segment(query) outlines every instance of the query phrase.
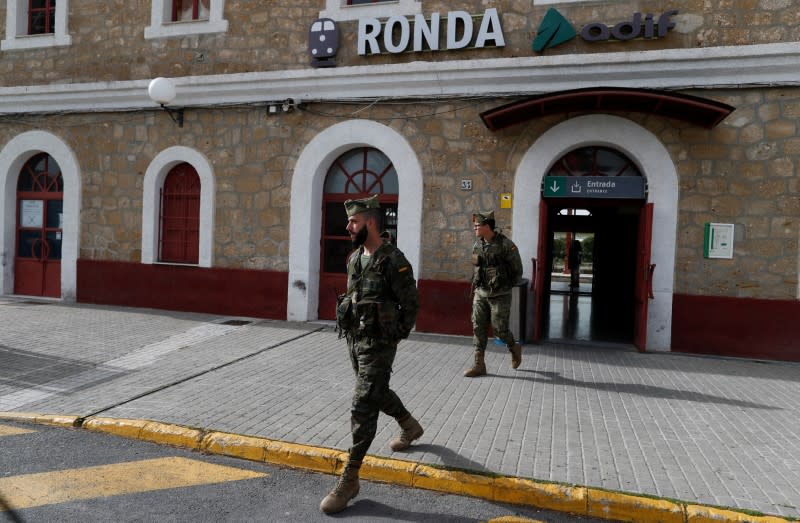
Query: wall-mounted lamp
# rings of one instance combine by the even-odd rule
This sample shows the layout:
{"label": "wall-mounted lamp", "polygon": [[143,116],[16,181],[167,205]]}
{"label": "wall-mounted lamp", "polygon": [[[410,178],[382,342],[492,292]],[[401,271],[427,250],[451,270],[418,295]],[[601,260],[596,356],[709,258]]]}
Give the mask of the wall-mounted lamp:
{"label": "wall-mounted lamp", "polygon": [[179,127],[183,127],[184,112],[183,108],[174,109],[166,106],[176,98],[176,92],[174,84],[170,79],[159,77],[151,81],[148,88],[148,95],[154,102],[159,104],[169,115],[174,122],[178,124]]}

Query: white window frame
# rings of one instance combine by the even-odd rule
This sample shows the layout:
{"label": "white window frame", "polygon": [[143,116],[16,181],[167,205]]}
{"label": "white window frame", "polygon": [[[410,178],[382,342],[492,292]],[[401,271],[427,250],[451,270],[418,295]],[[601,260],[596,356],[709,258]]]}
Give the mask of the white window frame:
{"label": "white window frame", "polygon": [[338,21],[356,20],[365,16],[381,18],[395,16],[408,16],[420,13],[422,12],[422,4],[421,0],[400,0],[381,2],[373,4],[347,5],[346,0],[326,0],[326,8],[319,13],[319,18],[328,18]]}
{"label": "white window frame", "polygon": [[43,48],[72,45],[71,37],[68,33],[68,26],[67,21],[69,9],[69,0],[59,0],[56,4],[55,12],[54,33],[27,35],[29,0],[7,0],[6,27],[6,39],[0,42],[0,50],[5,51],[25,49]]}
{"label": "white window frame", "polygon": [[59,165],[64,184],[63,191],[63,212],[61,274],[61,301],[73,303],[76,299],[77,277],[77,262],[79,254],[82,183],[81,169],[74,151],[59,137],[45,131],[29,131],[12,138],[0,151],[0,259],[2,263],[0,270],[0,293],[7,295],[13,294],[14,284],[14,262],[16,250],[16,205],[18,176],[25,163],[37,153],[44,152],[50,155]]}
{"label": "white window frame", "polygon": [[171,21],[172,13],[172,0],[152,0],[151,15],[151,25],[145,28],[144,33],[145,39],[151,39],[186,36],[190,35],[228,32],[228,21],[223,18],[224,6],[224,0],[210,0],[208,20]]}

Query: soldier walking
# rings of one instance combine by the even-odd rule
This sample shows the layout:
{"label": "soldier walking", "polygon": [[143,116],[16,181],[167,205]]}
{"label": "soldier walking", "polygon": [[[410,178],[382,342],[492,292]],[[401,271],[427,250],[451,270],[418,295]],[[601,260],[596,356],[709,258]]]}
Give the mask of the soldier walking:
{"label": "soldier walking", "polygon": [[509,328],[509,321],[512,287],[521,280],[522,266],[520,255],[515,244],[495,228],[494,211],[486,211],[473,214],[472,219],[476,240],[473,246],[472,258],[473,268],[473,296],[472,313],[474,356],[474,365],[463,373],[467,377],[475,377],[487,374],[484,357],[488,339],[488,330],[491,325],[495,336],[504,342],[511,354],[512,368],[517,369],[521,362],[521,346],[515,339]]}
{"label": "soldier walking", "polygon": [[378,202],[378,195],[359,200],[347,200],[344,204],[348,219],[346,228],[356,249],[347,259],[347,292],[337,300],[337,329],[346,339],[356,380],[351,410],[351,429],[353,442],[343,474],[332,491],[322,501],[319,508],[325,513],[336,513],[345,509],[349,500],[359,493],[359,470],[363,459],[376,434],[379,411],[396,419],[401,429],[401,434],[390,442],[391,450],[396,451],[407,449],[412,442],[423,435],[423,428],[411,415],[397,395],[388,386],[398,343],[409,335],[414,325],[419,307],[419,299],[412,268],[402,252],[380,235],[383,215]]}

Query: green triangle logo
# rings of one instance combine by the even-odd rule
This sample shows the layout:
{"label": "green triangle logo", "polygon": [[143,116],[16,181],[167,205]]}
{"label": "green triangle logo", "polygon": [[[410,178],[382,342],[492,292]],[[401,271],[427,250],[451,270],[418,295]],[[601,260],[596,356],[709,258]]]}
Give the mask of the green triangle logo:
{"label": "green triangle logo", "polygon": [[532,44],[532,49],[537,53],[542,51],[547,48],[555,47],[568,41],[575,37],[577,34],[572,24],[554,8],[550,8],[546,13],[538,29],[537,34]]}

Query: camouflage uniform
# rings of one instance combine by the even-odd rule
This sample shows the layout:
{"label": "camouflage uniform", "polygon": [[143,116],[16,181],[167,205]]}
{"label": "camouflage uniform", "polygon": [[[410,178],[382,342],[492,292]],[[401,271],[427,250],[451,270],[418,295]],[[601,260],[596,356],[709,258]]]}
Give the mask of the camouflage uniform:
{"label": "camouflage uniform", "polygon": [[485,352],[488,339],[488,327],[492,326],[495,336],[501,339],[510,349],[515,343],[515,339],[509,328],[509,320],[511,304],[511,289],[522,277],[522,265],[520,256],[515,244],[498,230],[489,242],[479,239],[475,242],[472,253],[474,294],[472,311],[473,343],[476,351]]}
{"label": "camouflage uniform", "polygon": [[414,325],[419,307],[419,299],[412,268],[401,251],[388,243],[384,243],[369,259],[366,266],[362,267],[363,246],[350,255],[347,266],[348,281],[347,292],[339,303],[337,318],[340,332],[347,340],[351,361],[356,377],[356,382],[351,411],[353,445],[350,450],[350,461],[361,461],[375,436],[379,411],[400,420],[411,416],[397,395],[388,387],[398,342],[408,336]]}
{"label": "camouflage uniform", "polygon": [[[395,418],[401,429],[400,435],[389,442],[389,447],[394,451],[403,451],[423,435],[424,429],[405,407],[397,395],[388,386],[399,340],[408,337],[414,325],[419,307],[419,299],[412,268],[402,252],[393,245],[391,241],[376,231],[380,212],[378,195],[358,200],[348,200],[344,202],[348,220],[347,229],[356,244],[362,244],[347,260],[347,292],[337,298],[337,331],[347,339],[349,353],[356,380],[351,409],[351,427],[353,443],[341,477],[334,488],[320,503],[320,510],[327,514],[336,513],[347,508],[347,503],[359,494],[359,471],[364,457],[375,436],[380,411]],[[369,246],[370,256],[365,256],[365,246]],[[362,213],[369,213],[364,217],[356,216]]]}

